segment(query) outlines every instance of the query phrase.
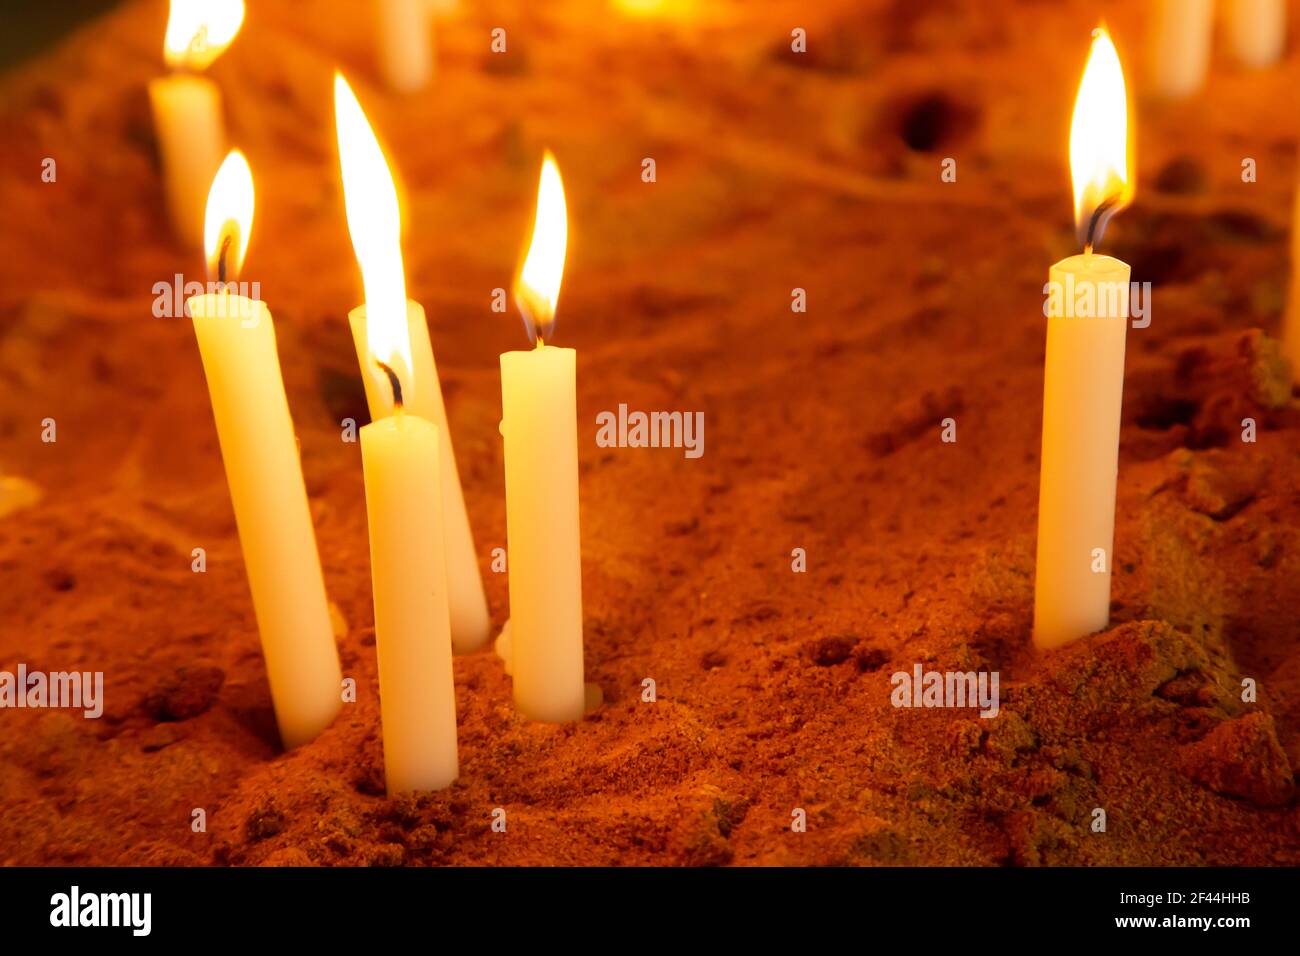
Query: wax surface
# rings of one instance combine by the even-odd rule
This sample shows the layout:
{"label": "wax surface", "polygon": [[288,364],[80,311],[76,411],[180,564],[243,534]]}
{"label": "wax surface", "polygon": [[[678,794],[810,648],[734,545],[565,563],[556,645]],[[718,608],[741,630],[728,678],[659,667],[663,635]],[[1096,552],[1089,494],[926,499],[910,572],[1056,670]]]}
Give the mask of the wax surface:
{"label": "wax surface", "polygon": [[432,8],[428,0],[379,0],[377,7],[378,51],[381,71],[391,90],[401,93],[413,92],[427,86],[434,76],[435,58],[433,41]]}
{"label": "wax surface", "polygon": [[268,680],[282,741],[288,749],[312,740],[333,721],[341,706],[341,673],[295,436],[282,380],[272,317],[263,303],[223,293],[192,298],[187,304],[198,340],[266,664]]}
{"label": "wax surface", "polygon": [[509,352],[501,355],[507,520],[511,665],[515,703],[521,714],[531,719],[556,722],[581,719],[585,706],[580,532],[579,527],[575,355],[572,349],[545,346],[534,350]]}
{"label": "wax surface", "polygon": [[[418,303],[407,301],[407,312],[413,367],[407,387],[406,406],[408,411],[435,424],[438,428],[440,447],[438,485],[441,490],[446,556],[445,563],[453,645],[457,653],[470,653],[481,647],[490,635],[490,623],[486,599],[462,486],[458,474],[453,446],[424,310]],[[367,342],[365,305],[351,311],[349,318],[359,362],[364,371],[363,382],[372,420],[377,421],[393,413],[393,399],[391,386],[386,376],[371,359]]]}
{"label": "wax surface", "polygon": [[225,137],[220,93],[216,85],[205,77],[179,74],[151,81],[149,91],[162,166],[166,202],[176,237],[190,248],[204,249],[204,217],[209,188],[225,154]]}
{"label": "wax surface", "polygon": [[[1104,628],[1108,624],[1113,553],[1114,521],[1130,266],[1106,255],[1079,256],[1060,261],[1050,269],[1050,282],[1076,292],[1086,285],[1099,292],[1108,286],[1123,290],[1117,314],[1102,318],[1094,306],[1091,315],[1072,314],[1074,308],[1048,319],[1045,367],[1033,640],[1041,649],[1057,646]],[[1099,563],[1093,549],[1104,551]],[[1094,303],[1106,296],[1094,295]]]}
{"label": "wax surface", "polygon": [[360,433],[370,545],[385,775],[389,794],[445,788],[458,776],[457,725],[442,539],[441,499],[430,492],[430,475],[436,475],[439,462],[439,430],[433,423],[404,412],[363,426]]}
{"label": "wax surface", "polygon": [[1182,98],[1193,94],[1203,87],[1209,62],[1214,14],[1213,0],[1158,0],[1151,22],[1152,40],[1152,86],[1158,94],[1172,98]]}
{"label": "wax surface", "polygon": [[1282,55],[1286,31],[1286,11],[1285,0],[1229,0],[1227,22],[1230,44],[1238,61],[1249,68],[1262,68],[1274,65]]}

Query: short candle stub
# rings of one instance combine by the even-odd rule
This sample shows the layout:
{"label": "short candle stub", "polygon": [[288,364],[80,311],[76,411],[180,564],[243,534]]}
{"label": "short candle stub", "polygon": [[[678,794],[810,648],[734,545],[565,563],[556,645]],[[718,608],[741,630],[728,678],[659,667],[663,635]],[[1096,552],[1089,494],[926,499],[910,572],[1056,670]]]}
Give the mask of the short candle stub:
{"label": "short candle stub", "polygon": [[400,380],[394,370],[387,364],[382,361],[376,360],[376,364],[385,372],[390,382],[393,394],[393,399],[394,411],[400,411],[403,406],[403,395]]}

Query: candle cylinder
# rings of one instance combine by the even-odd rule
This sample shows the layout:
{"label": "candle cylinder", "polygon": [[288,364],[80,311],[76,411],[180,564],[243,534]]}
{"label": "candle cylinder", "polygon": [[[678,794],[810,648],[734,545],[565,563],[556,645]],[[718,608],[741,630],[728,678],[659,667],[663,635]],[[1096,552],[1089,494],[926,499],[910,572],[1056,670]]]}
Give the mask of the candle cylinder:
{"label": "candle cylinder", "polygon": [[288,749],[307,742],[331,724],[342,705],[341,673],[294,431],[282,379],[272,318],[264,303],[223,292],[188,299],[208,387],[266,665],[272,700],[282,741]]}
{"label": "candle cylinder", "polygon": [[1057,262],[1050,270],[1051,289],[1059,294],[1049,316],[1046,347],[1033,639],[1039,648],[1052,648],[1104,628],[1108,625],[1121,409],[1129,296],[1130,266],[1112,257],[1086,253]]}
{"label": "candle cylinder", "polygon": [[1159,0],[1153,25],[1153,87],[1158,94],[1170,98],[1180,98],[1194,94],[1202,87],[1208,69],[1214,13],[1213,0]]}
{"label": "candle cylinder", "polygon": [[422,89],[431,82],[436,67],[432,31],[432,10],[429,0],[378,0],[378,45],[381,71],[389,87],[396,92],[407,93]]}
{"label": "candle cylinder", "polygon": [[1283,323],[1282,338],[1282,352],[1290,362],[1293,381],[1300,382],[1300,185],[1297,185],[1293,201],[1292,224],[1290,243],[1290,277],[1288,297]]}
{"label": "candle cylinder", "polygon": [[430,492],[429,480],[437,475],[440,453],[439,428],[425,419],[400,411],[361,428],[360,437],[370,541],[371,568],[380,687],[381,720],[386,783],[389,794],[446,788],[458,775],[456,707],[445,579],[441,498]]}
{"label": "candle cylinder", "polygon": [[1228,16],[1228,32],[1231,46],[1237,59],[1245,66],[1255,69],[1271,66],[1281,57],[1285,41],[1286,23],[1286,11],[1285,0],[1231,0]]}
{"label": "candle cylinder", "polygon": [[[445,564],[453,646],[457,653],[470,653],[481,647],[490,636],[490,618],[462,486],[457,472],[455,455],[424,310],[420,304],[407,300],[407,315],[412,361],[406,405],[408,411],[435,424],[439,433],[441,466],[436,487],[440,489],[446,552]],[[363,304],[348,315],[360,366],[363,370],[363,383],[371,418],[376,421],[393,414],[393,395],[388,379],[376,363],[367,358],[370,354],[366,320],[366,308]]]}
{"label": "candle cylinder", "polygon": [[542,346],[529,351],[513,351],[500,355],[506,488],[511,660],[515,705],[529,719],[557,722],[581,719],[585,708],[576,400],[576,354],[573,349]]}
{"label": "candle cylinder", "polygon": [[210,184],[225,155],[225,138],[220,91],[214,83],[201,76],[179,73],[151,81],[148,87],[164,181],[166,205],[176,237],[189,247],[202,249],[204,240],[204,213]]}

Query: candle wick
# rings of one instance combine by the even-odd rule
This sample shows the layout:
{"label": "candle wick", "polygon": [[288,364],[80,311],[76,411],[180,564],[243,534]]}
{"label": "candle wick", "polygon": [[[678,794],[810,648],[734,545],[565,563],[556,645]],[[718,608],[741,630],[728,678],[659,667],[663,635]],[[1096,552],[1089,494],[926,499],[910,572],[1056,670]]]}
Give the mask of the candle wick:
{"label": "candle wick", "polygon": [[231,242],[231,237],[228,232],[223,238],[218,257],[218,280],[223,286],[226,282],[227,268],[227,255]]}
{"label": "candle wick", "polygon": [[403,407],[403,395],[400,381],[394,370],[388,365],[382,361],[376,360],[378,365],[388,376],[393,393],[394,403],[394,407],[396,411],[400,411]]}
{"label": "candle wick", "polygon": [[1114,212],[1117,204],[1116,197],[1110,197],[1099,202],[1090,218],[1084,242],[1086,254],[1090,254],[1095,244],[1099,243],[1110,217]]}
{"label": "candle wick", "polygon": [[537,333],[535,347],[539,349],[545,347],[545,343],[544,338],[540,332]]}

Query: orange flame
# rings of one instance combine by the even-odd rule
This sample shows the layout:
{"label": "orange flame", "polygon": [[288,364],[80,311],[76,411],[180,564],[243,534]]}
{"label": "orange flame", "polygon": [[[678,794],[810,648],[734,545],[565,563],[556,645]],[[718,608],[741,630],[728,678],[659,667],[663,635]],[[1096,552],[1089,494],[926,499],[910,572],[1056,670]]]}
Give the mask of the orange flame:
{"label": "orange flame", "polygon": [[400,246],[400,210],[392,174],[370,124],[344,76],[335,73],[336,125],[347,219],[354,250],[362,272],[365,294],[367,339],[372,358],[390,367],[409,392],[411,385],[411,355],[402,254]]}
{"label": "orange flame", "polygon": [[540,177],[536,212],[530,245],[515,286],[516,301],[532,339],[543,343],[553,331],[567,248],[567,212],[563,184],[554,156],[549,151],[545,153]]}
{"label": "orange flame", "polygon": [[241,152],[234,150],[229,153],[214,177],[207,200],[205,219],[205,242],[209,276],[216,275],[222,281],[235,281],[242,267],[253,223],[255,200],[253,183],[248,163]]}
{"label": "orange flame", "polygon": [[1076,225],[1081,242],[1089,249],[1099,241],[1110,216],[1131,202],[1134,192],[1128,134],[1128,103],[1124,77],[1118,54],[1105,28],[1098,28],[1094,33],[1092,48],[1075,103],[1070,136],[1070,162],[1073,184]]}
{"label": "orange flame", "polygon": [[238,33],[245,15],[244,0],[171,0],[169,17],[164,40],[164,59],[169,67],[203,70],[220,56]]}

